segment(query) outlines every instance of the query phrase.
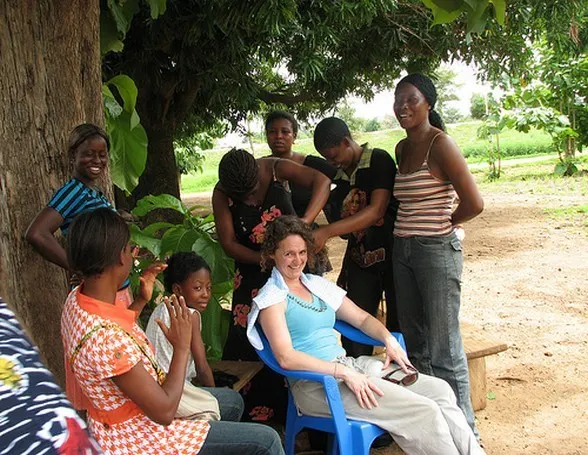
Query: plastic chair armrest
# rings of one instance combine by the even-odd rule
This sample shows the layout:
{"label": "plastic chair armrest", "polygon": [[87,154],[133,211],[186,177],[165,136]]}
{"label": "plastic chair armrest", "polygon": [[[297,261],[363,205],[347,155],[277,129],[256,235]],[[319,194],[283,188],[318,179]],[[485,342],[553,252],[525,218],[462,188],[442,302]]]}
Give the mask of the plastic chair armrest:
{"label": "plastic chair armrest", "polygon": [[[382,342],[371,337],[360,331],[360,330],[341,320],[336,320],[334,328],[342,335],[351,340],[357,342],[369,345],[376,346],[383,346]],[[406,352],[406,348],[404,338],[402,334],[397,332],[390,332],[397,340]]]}

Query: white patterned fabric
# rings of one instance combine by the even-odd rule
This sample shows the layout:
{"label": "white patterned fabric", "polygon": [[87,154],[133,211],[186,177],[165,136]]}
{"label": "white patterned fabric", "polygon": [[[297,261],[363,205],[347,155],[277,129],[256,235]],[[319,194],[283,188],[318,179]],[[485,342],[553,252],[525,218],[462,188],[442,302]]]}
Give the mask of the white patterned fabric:
{"label": "white patterned fabric", "polygon": [[[157,364],[168,374],[169,368],[173,354],[173,348],[171,344],[167,339],[159,326],[155,321],[159,319],[165,323],[169,328],[170,322],[169,312],[164,304],[159,304],[152,313],[150,317],[145,331],[155,350],[156,360]],[[191,355],[188,361],[188,365],[186,371],[186,381],[191,382],[191,380],[197,376],[194,359]],[[188,308],[192,315],[195,311],[200,317],[200,312],[192,308]],[[201,317],[200,319],[200,327],[202,330]]]}
{"label": "white patterned fabric", "polygon": [[[271,276],[253,300],[252,309],[248,316],[247,333],[248,338],[253,347],[262,350],[263,346],[255,325],[260,311],[268,307],[285,301],[288,293],[288,288],[280,272],[274,266]],[[346,292],[335,284],[325,278],[315,275],[302,273],[301,280],[303,284],[308,290],[326,303],[336,312],[343,302]]]}

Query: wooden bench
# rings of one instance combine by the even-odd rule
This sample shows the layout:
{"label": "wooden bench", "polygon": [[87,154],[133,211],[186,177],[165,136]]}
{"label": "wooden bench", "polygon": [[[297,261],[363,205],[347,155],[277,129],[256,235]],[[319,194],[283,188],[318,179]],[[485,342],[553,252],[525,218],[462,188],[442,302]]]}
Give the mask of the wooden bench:
{"label": "wooden bench", "polygon": [[486,357],[507,350],[508,346],[504,343],[492,337],[492,336],[470,324],[461,322],[461,331],[464,347],[468,361],[471,397],[473,409],[477,411],[485,408],[487,404],[486,360]]}
{"label": "wooden bench", "polygon": [[260,361],[234,361],[222,360],[220,361],[216,361],[210,362],[210,366],[213,371],[221,371],[238,377],[240,379],[231,387],[236,391],[240,391],[263,367],[263,363]]}

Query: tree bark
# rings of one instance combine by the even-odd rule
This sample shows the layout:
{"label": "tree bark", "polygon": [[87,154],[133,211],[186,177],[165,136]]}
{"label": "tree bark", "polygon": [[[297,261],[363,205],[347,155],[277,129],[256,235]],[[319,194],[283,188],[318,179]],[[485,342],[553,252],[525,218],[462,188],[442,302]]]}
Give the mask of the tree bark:
{"label": "tree bark", "polygon": [[31,220],[46,204],[51,195],[71,176],[65,149],[70,131],[78,124],[86,121],[103,126],[99,40],[99,0],[0,0],[0,274],[5,299],[14,309],[40,350],[43,359],[63,386],[64,375],[60,323],[61,308],[68,291],[65,272],[41,258],[24,239],[24,233]]}

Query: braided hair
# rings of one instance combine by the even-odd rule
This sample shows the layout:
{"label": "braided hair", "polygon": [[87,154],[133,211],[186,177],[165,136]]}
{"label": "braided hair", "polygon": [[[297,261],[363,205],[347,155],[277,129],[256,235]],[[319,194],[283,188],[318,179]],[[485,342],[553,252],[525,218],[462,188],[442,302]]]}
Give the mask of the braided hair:
{"label": "braided hair", "polygon": [[222,157],[219,164],[219,182],[228,195],[236,199],[241,200],[256,187],[259,177],[259,168],[257,163],[252,154],[242,149],[233,148]]}
{"label": "braided hair", "polygon": [[322,120],[316,127],[314,133],[314,145],[316,150],[320,153],[340,144],[346,136],[347,137],[352,138],[351,134],[347,125],[344,121],[336,117],[330,117]]}
{"label": "braided hair", "polygon": [[410,84],[417,88],[423,95],[430,106],[429,117],[429,123],[433,126],[442,130],[446,131],[444,123],[438,112],[434,110],[437,99],[437,92],[434,83],[428,76],[418,73],[414,73],[408,75],[399,81],[396,87],[397,90],[402,84]]}

